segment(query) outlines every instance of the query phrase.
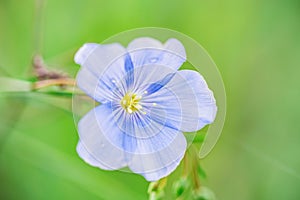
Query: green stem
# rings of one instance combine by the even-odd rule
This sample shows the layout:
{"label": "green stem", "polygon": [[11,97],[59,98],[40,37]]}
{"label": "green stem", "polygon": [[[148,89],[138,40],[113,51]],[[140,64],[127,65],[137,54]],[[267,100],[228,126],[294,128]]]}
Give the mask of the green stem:
{"label": "green stem", "polygon": [[201,186],[200,179],[198,173],[198,163],[199,165],[198,158],[199,160],[198,156],[198,152],[195,146],[192,145],[191,147],[192,153],[191,151],[193,159],[192,160],[193,164],[192,162],[192,175],[195,189],[199,189]]}

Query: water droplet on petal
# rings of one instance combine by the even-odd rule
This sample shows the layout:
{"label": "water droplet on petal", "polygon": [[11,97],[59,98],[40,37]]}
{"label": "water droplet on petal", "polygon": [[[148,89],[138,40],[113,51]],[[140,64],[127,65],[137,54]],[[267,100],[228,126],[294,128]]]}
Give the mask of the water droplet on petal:
{"label": "water droplet on petal", "polygon": [[152,57],[154,58],[150,58],[149,62],[150,60],[150,63],[154,63],[158,61],[158,58],[156,57]]}

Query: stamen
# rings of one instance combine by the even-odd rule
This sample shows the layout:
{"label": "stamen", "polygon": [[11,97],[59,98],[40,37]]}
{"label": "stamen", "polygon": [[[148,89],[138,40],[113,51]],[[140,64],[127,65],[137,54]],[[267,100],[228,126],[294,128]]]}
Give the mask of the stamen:
{"label": "stamen", "polygon": [[142,108],[142,106],[138,104],[139,105],[133,106],[139,110],[143,109]]}
{"label": "stamen", "polygon": [[144,108],[140,105],[140,101],[142,97],[143,96],[139,95],[130,93],[127,93],[122,99],[120,102],[121,105],[125,110],[127,112],[130,114],[137,111],[140,111]]}
{"label": "stamen", "polygon": [[140,100],[142,98],[141,94],[140,96],[136,96],[136,100]]}

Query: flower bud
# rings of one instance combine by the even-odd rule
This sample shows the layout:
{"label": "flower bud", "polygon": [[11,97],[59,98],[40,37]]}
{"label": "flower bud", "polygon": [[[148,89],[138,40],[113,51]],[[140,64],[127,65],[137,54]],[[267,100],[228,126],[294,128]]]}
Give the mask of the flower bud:
{"label": "flower bud", "polygon": [[173,190],[176,196],[177,197],[181,196],[187,189],[189,186],[189,182],[187,178],[185,177],[181,177],[180,179],[176,181],[173,185]]}
{"label": "flower bud", "polygon": [[160,190],[159,191],[155,191],[151,192],[149,196],[149,200],[163,200],[164,195],[164,191]]}

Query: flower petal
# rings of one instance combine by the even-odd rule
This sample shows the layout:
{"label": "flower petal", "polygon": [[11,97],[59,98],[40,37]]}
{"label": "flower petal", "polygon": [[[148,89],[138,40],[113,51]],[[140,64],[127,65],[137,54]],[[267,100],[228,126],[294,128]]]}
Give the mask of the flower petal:
{"label": "flower petal", "polygon": [[173,78],[165,87],[172,91],[177,97],[180,102],[182,108],[182,124],[179,130],[186,132],[191,132],[196,131],[213,122],[215,118],[217,110],[216,102],[212,92],[208,87],[207,83],[204,79],[198,72],[190,70],[182,70],[178,72],[176,78]]}
{"label": "flower petal", "polygon": [[[82,67],[77,74],[76,80],[77,84],[77,86],[89,96],[95,100],[99,102],[105,103],[108,99],[114,99],[115,97],[115,93],[111,90],[99,83],[100,81],[96,75],[91,72],[88,68],[84,67]],[[101,86],[101,90],[100,88]]]}
{"label": "flower petal", "polygon": [[186,53],[183,45],[177,40],[172,38],[167,41],[164,45],[159,41],[155,39],[151,38],[144,37],[140,38],[134,40],[128,45],[127,50],[131,55],[134,66],[137,67],[145,65],[150,65],[155,64],[164,66],[172,68],[176,70],[185,62],[186,58]]}
{"label": "flower petal", "polygon": [[100,105],[83,117],[80,121],[78,127],[80,138],[77,148],[77,152],[83,160],[93,166],[108,170],[113,170],[125,167],[127,163],[129,167],[133,172],[143,175],[148,181],[154,181],[166,176],[176,168],[180,162],[186,149],[186,142],[185,138],[181,132],[165,125],[162,130],[154,136],[142,138],[133,137],[119,130],[119,129],[115,124],[111,114],[110,115],[111,109],[108,105]]}
{"label": "flower petal", "polygon": [[[131,161],[129,163],[129,168],[134,172],[140,174],[145,177],[149,181],[156,181],[170,174],[179,164],[183,157],[186,150],[187,143],[185,138],[182,133],[177,131],[173,129],[168,129],[172,134],[176,136],[172,142],[167,146],[161,150],[146,154],[144,153],[159,146],[160,142],[154,139],[144,140],[138,140],[137,150],[133,156]],[[167,132],[163,132],[160,134],[164,134]]]}
{"label": "flower petal", "polygon": [[[81,69],[77,76],[77,84],[82,90],[87,92],[89,96],[102,103],[104,103],[122,95],[119,93],[123,92],[124,86],[118,86],[118,81],[124,78],[126,74],[125,69],[125,61],[126,51],[124,47],[117,43],[113,44],[104,45],[94,44],[86,44],[81,47],[75,56],[75,62],[81,65],[85,69]],[[119,87],[119,91],[115,88]]]}
{"label": "flower petal", "polygon": [[174,77],[175,73],[172,73],[168,74],[162,79],[149,85],[149,87],[145,90],[150,94],[154,93],[161,89],[163,87]]}
{"label": "flower petal", "polygon": [[[204,78],[198,72],[190,70],[182,70],[177,72],[181,77],[185,79],[190,88],[192,88],[194,93],[193,95],[186,92],[183,95],[183,91],[186,90],[185,86],[181,86],[175,81],[179,81],[175,79],[170,81],[168,87],[173,89],[173,91],[177,91],[177,93],[180,98],[181,105],[184,109],[183,115],[183,119],[187,119],[182,122],[181,130],[185,132],[192,132],[198,130],[202,128],[208,124],[211,124],[214,120],[216,116],[217,110],[216,101],[214,97],[213,92],[209,89],[207,84]],[[192,105],[188,98],[193,96],[197,97],[196,98],[196,103]],[[195,112],[195,107],[198,107],[198,112]],[[197,117],[195,114],[197,113]],[[193,123],[193,119],[195,120]],[[197,120],[197,127],[196,125]]]}
{"label": "flower petal", "polygon": [[127,88],[130,88],[132,85],[134,81],[134,68],[131,58],[129,54],[126,54],[125,59],[125,66],[126,76],[125,76]]}
{"label": "flower petal", "polygon": [[163,49],[163,46],[161,42],[153,38],[147,37],[142,37],[135,39],[130,42],[127,47],[127,50],[130,51],[136,50],[139,49],[150,49],[148,48],[157,49]]}
{"label": "flower petal", "polygon": [[110,168],[106,165],[104,165],[91,154],[87,151],[86,147],[83,145],[81,141],[79,141],[77,145],[76,150],[79,156],[87,163],[92,166],[102,168],[100,169],[111,170],[111,168]]}
{"label": "flower petal", "polygon": [[172,39],[168,39],[164,45],[164,48],[171,54],[166,54],[169,56],[165,58],[166,65],[169,66],[174,66],[174,70],[175,68],[178,69],[186,60],[186,52],[184,47],[182,43],[178,40],[174,38],[170,38]]}
{"label": "flower petal", "polygon": [[149,172],[141,173],[141,175],[145,177],[145,179],[151,182],[156,181],[162,178],[167,176],[175,170],[178,166],[183,158],[184,154],[184,152],[181,156],[169,165],[157,170]]}
{"label": "flower petal", "polygon": [[[124,135],[115,125],[110,119],[106,117],[111,110],[108,105],[103,104],[95,108],[88,113],[79,121],[78,128],[79,135],[81,143],[81,146],[78,146],[79,154],[84,160],[92,165],[97,166],[103,169],[113,170],[121,168],[126,166],[128,161],[128,156],[124,150],[119,148],[113,144],[117,144],[120,146],[129,146],[126,148],[132,148],[134,143],[123,143],[131,140],[124,139]],[[109,140],[106,136],[107,133],[110,137]],[[114,143],[111,142],[112,139]]]}
{"label": "flower petal", "polygon": [[[217,111],[216,103],[213,94],[207,85],[203,78],[198,72],[190,70],[182,70],[177,72],[174,76],[163,88],[147,97],[147,101],[156,102],[163,107],[167,107],[173,111],[167,112],[172,114],[167,117],[169,124],[171,124],[176,128],[184,132],[191,132],[196,131],[213,122]],[[177,99],[178,103],[173,99]]]}
{"label": "flower petal", "polygon": [[75,64],[76,63],[82,65],[88,57],[90,54],[91,53],[93,52],[95,48],[99,47],[101,45],[94,43],[87,43],[83,45],[76,53],[74,57]]}
{"label": "flower petal", "polygon": [[[106,136],[111,143],[129,153],[135,154],[137,150],[139,144],[139,148],[138,153],[146,154],[155,152],[165,148],[170,145],[177,136],[176,133],[180,132],[167,122],[166,116],[170,116],[169,110],[159,106],[155,109],[147,108],[145,107],[143,111],[137,111],[133,113],[129,114],[122,108],[117,104],[112,106],[113,111],[113,115],[106,113],[106,118],[109,118],[110,123],[115,123],[118,128],[126,135],[126,138],[122,138],[128,143],[133,143],[135,148],[130,149],[126,146],[121,143],[117,143],[108,133]],[[180,121],[176,123],[176,124],[180,124]]]}

